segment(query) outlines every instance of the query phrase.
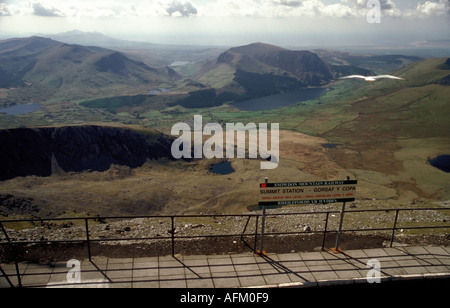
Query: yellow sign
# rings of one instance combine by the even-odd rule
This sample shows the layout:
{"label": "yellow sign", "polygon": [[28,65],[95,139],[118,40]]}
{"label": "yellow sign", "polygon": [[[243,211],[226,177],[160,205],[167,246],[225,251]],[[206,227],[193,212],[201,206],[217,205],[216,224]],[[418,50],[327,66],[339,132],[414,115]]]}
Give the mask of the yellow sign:
{"label": "yellow sign", "polygon": [[356,196],[357,181],[317,181],[315,182],[274,183],[266,183],[260,184],[259,201],[259,205],[270,206],[292,205],[299,204],[317,204],[345,202],[350,202],[355,200]]}

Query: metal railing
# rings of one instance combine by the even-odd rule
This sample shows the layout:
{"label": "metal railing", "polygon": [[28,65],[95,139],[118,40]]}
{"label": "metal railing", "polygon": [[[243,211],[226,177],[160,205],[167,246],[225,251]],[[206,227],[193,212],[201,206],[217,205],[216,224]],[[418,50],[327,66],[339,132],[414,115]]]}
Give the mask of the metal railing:
{"label": "metal railing", "polygon": [[[134,216],[87,217],[73,218],[58,218],[18,220],[0,220],[0,228],[3,235],[0,239],[0,247],[9,247],[13,255],[18,283],[21,287],[20,273],[18,265],[19,261],[15,251],[21,245],[46,244],[63,244],[76,243],[85,244],[87,248],[87,256],[90,262],[92,258],[91,247],[92,243],[98,242],[147,241],[170,241],[172,257],[176,254],[175,242],[189,239],[204,238],[240,238],[245,245],[255,253],[259,253],[257,247],[258,239],[262,240],[259,226],[261,216],[267,219],[285,216],[301,216],[318,215],[322,216],[323,225],[312,230],[296,231],[270,232],[263,233],[263,237],[270,237],[307,234],[322,234],[321,246],[324,251],[327,237],[330,233],[338,235],[338,230],[330,227],[330,216],[336,217],[344,214],[340,211],[320,211],[316,212],[270,213],[265,216],[259,213],[236,215],[174,215]],[[117,220],[131,220],[140,218],[149,219],[169,220],[170,228],[167,236],[108,238],[102,237],[92,238],[91,233],[92,222],[98,224],[106,221]],[[44,225],[44,222],[55,223],[64,221],[78,222],[84,229],[84,238],[80,239],[69,238],[61,240],[51,240],[45,239],[29,241],[11,238],[4,225],[27,223]],[[384,231],[390,233],[390,248],[393,244],[396,232],[400,230],[443,229],[450,229],[449,220],[444,219],[442,224],[408,226],[399,224],[399,216],[401,212],[448,211],[450,208],[396,208],[361,210],[346,210],[344,215],[363,213],[372,215],[378,212],[383,213],[393,213],[391,221],[383,221],[392,225],[387,227],[367,228],[342,228],[341,233],[372,232],[380,232]],[[242,232],[236,233],[189,235],[178,235],[176,231],[177,220],[196,219],[208,219],[229,218],[231,217],[244,219],[245,223]],[[4,277],[13,288],[13,285],[0,265],[0,277]],[[248,238],[252,239],[252,244],[248,243]],[[254,220],[253,227],[250,222]]]}

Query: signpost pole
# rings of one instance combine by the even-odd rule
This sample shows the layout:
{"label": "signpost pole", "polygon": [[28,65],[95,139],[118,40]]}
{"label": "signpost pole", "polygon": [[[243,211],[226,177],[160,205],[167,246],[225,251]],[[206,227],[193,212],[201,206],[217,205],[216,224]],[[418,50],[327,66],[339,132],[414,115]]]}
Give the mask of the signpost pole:
{"label": "signpost pole", "polygon": [[263,255],[264,234],[266,215],[266,206],[278,206],[300,204],[338,203],[343,202],[340,218],[340,220],[335,247],[330,249],[336,253],[340,253],[343,251],[339,248],[343,227],[343,223],[346,207],[346,203],[354,201],[358,182],[357,180],[351,180],[348,176],[346,181],[321,181],[303,182],[281,183],[268,183],[268,177],[265,183],[260,184],[259,206],[263,206],[260,248],[258,254]]}
{"label": "signpost pole", "polygon": [[[265,224],[266,216],[266,207],[267,206],[263,205],[262,226],[261,229],[261,236],[259,253],[257,253],[261,256],[265,255],[265,253],[263,249],[264,241]],[[267,185],[268,181],[268,177],[265,178],[265,182]]]}
{"label": "signpost pole", "polygon": [[346,202],[344,202],[342,208],[340,218],[340,222],[337,237],[335,247],[333,251],[333,252],[337,253],[341,253],[342,251],[339,247],[340,243],[340,239],[342,231],[343,222],[345,211],[346,206]]}

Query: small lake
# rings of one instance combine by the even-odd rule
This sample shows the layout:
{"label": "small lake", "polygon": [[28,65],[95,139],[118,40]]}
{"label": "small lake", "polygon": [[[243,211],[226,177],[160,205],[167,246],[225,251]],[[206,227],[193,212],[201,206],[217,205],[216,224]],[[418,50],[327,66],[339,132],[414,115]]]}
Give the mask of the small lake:
{"label": "small lake", "polygon": [[10,107],[4,108],[0,108],[0,113],[3,113],[7,115],[20,115],[29,113],[37,111],[41,108],[41,104],[22,104],[20,105],[15,105]]}
{"label": "small lake", "polygon": [[162,93],[167,93],[171,92],[171,89],[167,88],[158,88],[160,89],[153,90],[149,90],[148,93],[150,95],[158,95]]}
{"label": "small lake", "polygon": [[305,88],[287,92],[248,100],[234,103],[231,105],[241,110],[248,111],[256,111],[269,110],[292,105],[303,101],[312,100],[317,98],[323,95],[329,89],[325,88]]}
{"label": "small lake", "polygon": [[182,66],[192,63],[188,61],[176,61],[172,63],[168,66],[173,67]]}
{"label": "small lake", "polygon": [[326,149],[333,149],[337,148],[340,144],[322,144],[322,147]]}
{"label": "small lake", "polygon": [[221,162],[223,163],[219,163],[212,166],[211,171],[213,173],[221,175],[225,175],[230,174],[235,172],[231,164],[231,162]]}
{"label": "small lake", "polygon": [[429,159],[430,164],[434,167],[439,169],[447,173],[450,173],[450,155],[442,155],[430,160]]}

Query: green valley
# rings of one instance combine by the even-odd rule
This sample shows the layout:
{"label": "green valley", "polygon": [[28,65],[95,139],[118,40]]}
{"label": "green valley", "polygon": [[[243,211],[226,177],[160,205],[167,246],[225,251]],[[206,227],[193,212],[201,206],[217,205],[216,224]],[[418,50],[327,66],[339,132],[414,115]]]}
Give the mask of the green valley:
{"label": "green valley", "polygon": [[[225,50],[216,58],[185,64],[179,67],[151,67],[124,54],[99,48],[60,44],[52,41],[33,38],[24,46],[16,41],[0,42],[0,60],[9,57],[8,52],[20,52],[20,73],[3,79],[0,100],[4,106],[24,102],[41,103],[41,108],[37,112],[13,116],[0,113],[0,129],[12,129],[22,127],[59,127],[96,125],[144,130],[156,130],[168,137],[173,125],[179,122],[191,123],[194,115],[202,115],[204,123],[280,123],[280,163],[278,169],[267,171],[259,170],[257,160],[230,159],[235,172],[224,177],[210,173],[211,165],[218,162],[209,160],[174,161],[163,158],[152,160],[138,167],[116,166],[105,172],[85,171],[75,174],[68,170],[45,178],[21,177],[0,183],[0,194],[11,193],[22,198],[32,198],[41,206],[46,203],[56,207],[57,200],[51,192],[59,190],[67,202],[67,208],[74,207],[82,210],[77,203],[88,202],[82,190],[97,196],[98,212],[108,212],[108,203],[120,214],[131,206],[140,213],[153,212],[177,213],[184,212],[246,212],[248,206],[256,204],[258,183],[267,176],[274,181],[333,179],[349,176],[359,180],[358,198],[390,200],[404,202],[449,200],[448,174],[430,165],[427,160],[450,152],[450,125],[448,120],[450,89],[446,81],[450,73],[447,57],[422,59],[397,55],[386,57],[357,55],[330,51],[294,51],[259,43]],[[240,101],[301,88],[324,86],[329,90],[320,97],[279,108],[257,111],[246,111],[238,109]],[[393,74],[406,80],[383,80],[372,83],[356,80],[337,80],[344,74],[371,75],[375,72]],[[0,64],[0,69],[13,72],[11,67]],[[41,187],[51,188],[43,195]],[[184,187],[180,192],[173,187]],[[200,188],[204,195],[196,194]]]}

